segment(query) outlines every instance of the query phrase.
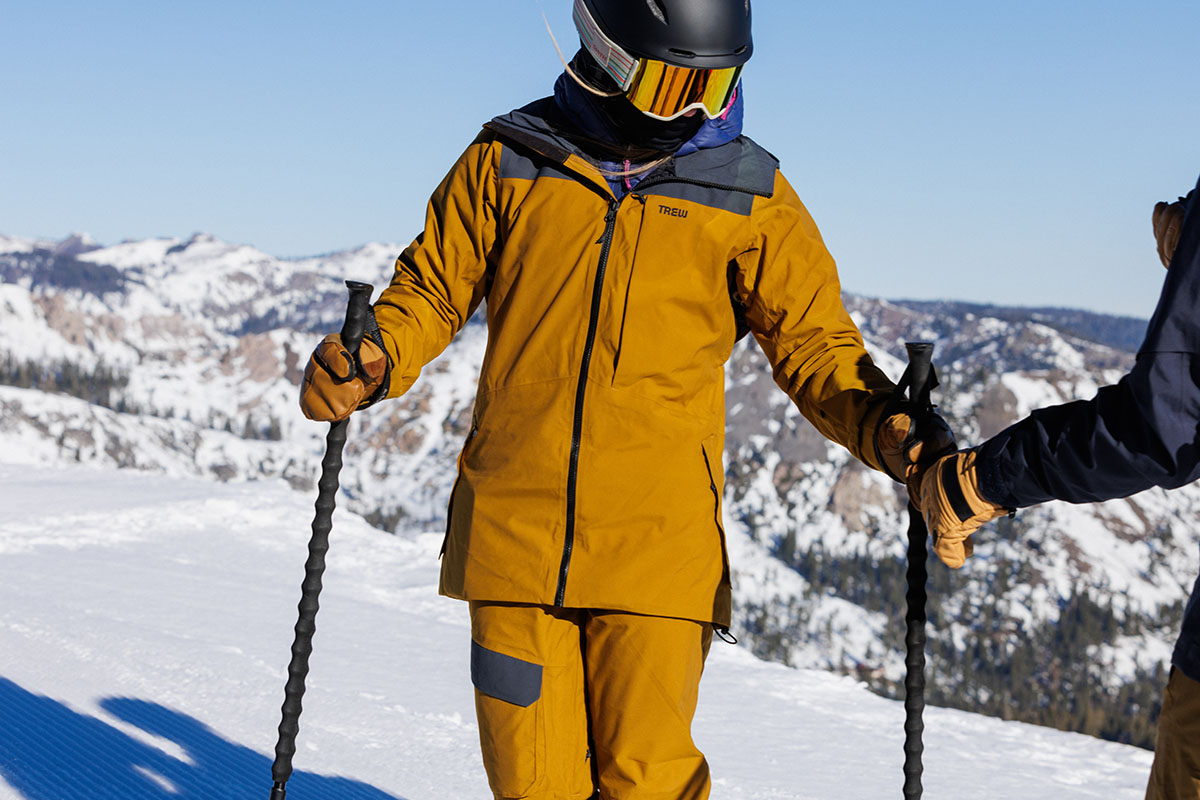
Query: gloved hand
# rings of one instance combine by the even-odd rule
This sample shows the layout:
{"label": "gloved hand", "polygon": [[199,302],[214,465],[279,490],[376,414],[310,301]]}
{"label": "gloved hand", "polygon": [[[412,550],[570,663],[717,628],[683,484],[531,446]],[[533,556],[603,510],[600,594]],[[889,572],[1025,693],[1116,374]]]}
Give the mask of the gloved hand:
{"label": "gloved hand", "polygon": [[923,516],[934,543],[933,550],[946,565],[955,569],[960,568],[973,552],[973,545],[969,537],[984,523],[1014,512],[985,498],[980,491],[975,465],[977,454],[975,450],[966,450],[941,457],[920,476],[917,482],[920,501],[916,503]]}
{"label": "gloved hand", "polygon": [[332,422],[348,418],[354,411],[369,404],[382,385],[387,373],[388,356],[372,339],[364,337],[358,355],[359,367],[344,346],[339,334],[329,334],[314,350],[305,369],[300,395],[300,408],[309,420]]}
{"label": "gloved hand", "polygon": [[915,505],[919,505],[919,495],[916,484],[918,478],[923,471],[938,458],[957,449],[955,438],[946,422],[935,412],[915,417],[905,412],[893,414],[882,421],[876,431],[876,444],[885,469],[893,479],[904,482]]}
{"label": "gloved hand", "polygon": [[1190,192],[1187,198],[1181,198],[1177,201],[1172,203],[1162,202],[1157,203],[1152,214],[1152,223],[1159,257],[1165,268],[1169,266],[1178,242],[1187,206],[1187,201],[1191,196]]}

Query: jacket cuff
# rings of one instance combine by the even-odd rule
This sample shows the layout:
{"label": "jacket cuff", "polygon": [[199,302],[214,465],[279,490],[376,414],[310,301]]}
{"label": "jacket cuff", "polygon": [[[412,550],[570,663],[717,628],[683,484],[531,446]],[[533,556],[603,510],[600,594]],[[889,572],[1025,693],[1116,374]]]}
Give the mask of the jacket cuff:
{"label": "jacket cuff", "polygon": [[856,454],[861,461],[868,466],[887,475],[895,480],[902,482],[902,480],[890,472],[883,461],[878,440],[879,429],[885,418],[885,412],[889,410],[888,397],[884,397],[870,406],[863,417],[860,430],[863,435],[869,432],[869,441],[864,442],[860,440],[859,452]]}
{"label": "jacket cuff", "polygon": [[988,454],[985,445],[973,449],[976,453],[975,465],[978,488],[979,492],[984,499],[997,505],[1012,509],[1019,507],[1001,468],[1000,459]]}

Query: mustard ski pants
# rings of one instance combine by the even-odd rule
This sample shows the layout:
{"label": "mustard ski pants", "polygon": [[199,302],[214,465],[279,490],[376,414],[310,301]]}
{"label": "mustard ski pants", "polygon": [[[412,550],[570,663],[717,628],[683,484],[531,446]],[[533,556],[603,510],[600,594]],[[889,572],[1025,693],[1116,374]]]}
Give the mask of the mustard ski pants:
{"label": "mustard ski pants", "polygon": [[1157,729],[1155,754],[1145,800],[1200,800],[1200,685],[1177,668],[1172,673],[1165,691],[1162,710]]}
{"label": "mustard ski pants", "polygon": [[471,602],[472,641],[471,664],[484,765],[495,798],[545,800],[706,800],[710,790],[709,767],[690,736],[700,680],[713,632],[708,623],[607,611]]}

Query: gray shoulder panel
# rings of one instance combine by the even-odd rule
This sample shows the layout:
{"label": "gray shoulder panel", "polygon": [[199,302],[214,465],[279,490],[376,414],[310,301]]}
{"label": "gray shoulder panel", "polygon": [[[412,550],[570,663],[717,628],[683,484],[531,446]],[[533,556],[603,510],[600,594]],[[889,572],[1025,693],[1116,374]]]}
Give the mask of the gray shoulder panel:
{"label": "gray shoulder panel", "polygon": [[561,166],[576,151],[554,128],[545,117],[552,100],[548,98],[534,102],[524,108],[496,118],[485,124],[484,128],[498,138],[502,146],[499,174],[500,179],[535,180],[543,177],[573,180],[578,178]]}
{"label": "gray shoulder panel", "polygon": [[693,153],[674,160],[661,173],[657,172],[635,190],[640,193],[684,200],[746,216],[751,214],[755,197],[772,197],[774,190],[778,160],[747,137],[740,137],[726,145]]}
{"label": "gray shoulder panel", "polygon": [[719,147],[699,151],[676,160],[675,172],[678,178],[710,183],[769,198],[774,193],[775,175],[780,163],[774,156],[747,137],[742,136],[730,143]]}
{"label": "gray shoulder panel", "polygon": [[473,685],[483,694],[526,708],[538,700],[541,694],[542,666],[486,649],[472,639],[471,652],[471,677]]}
{"label": "gray shoulder panel", "polygon": [[500,179],[535,180],[542,177],[575,180],[571,173],[544,159],[533,160],[526,152],[522,152],[507,141],[500,139],[501,151],[499,170]]}

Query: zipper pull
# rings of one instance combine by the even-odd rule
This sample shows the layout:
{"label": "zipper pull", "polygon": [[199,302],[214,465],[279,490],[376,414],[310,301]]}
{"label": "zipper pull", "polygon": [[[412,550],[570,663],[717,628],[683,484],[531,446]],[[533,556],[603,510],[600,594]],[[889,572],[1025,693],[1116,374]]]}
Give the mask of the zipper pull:
{"label": "zipper pull", "polygon": [[610,200],[608,213],[606,215],[605,219],[606,225],[611,225],[615,220],[619,208],[620,202],[616,200]]}
{"label": "zipper pull", "polygon": [[600,238],[594,243],[598,245],[603,245],[607,237],[611,235],[620,203],[620,201],[610,199],[608,212],[605,217],[605,229]]}

